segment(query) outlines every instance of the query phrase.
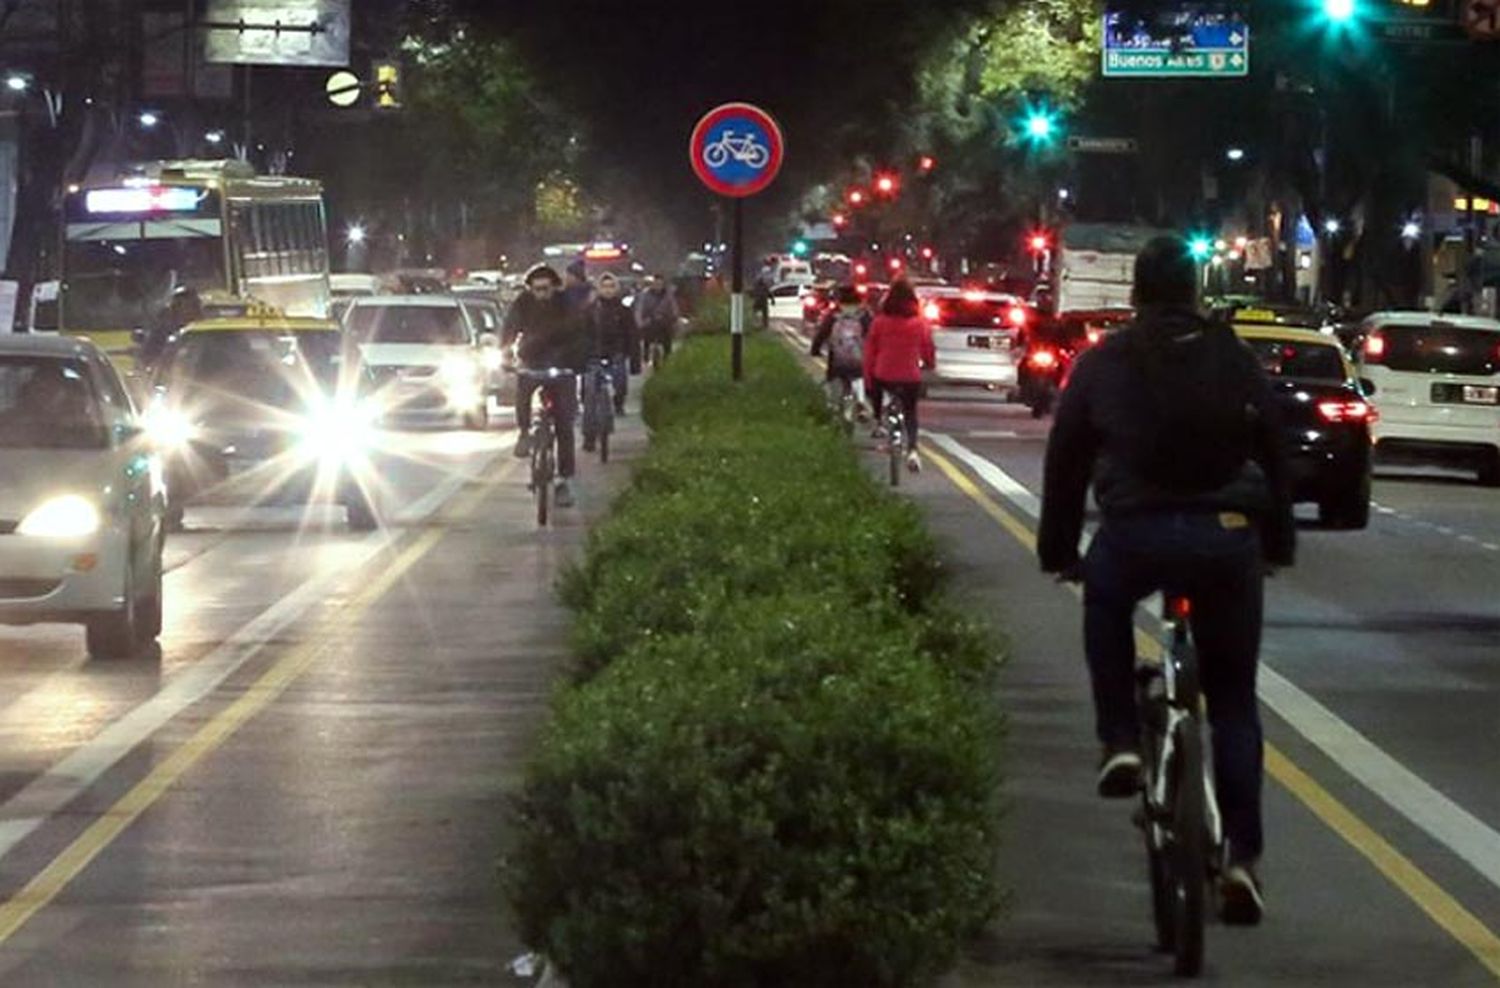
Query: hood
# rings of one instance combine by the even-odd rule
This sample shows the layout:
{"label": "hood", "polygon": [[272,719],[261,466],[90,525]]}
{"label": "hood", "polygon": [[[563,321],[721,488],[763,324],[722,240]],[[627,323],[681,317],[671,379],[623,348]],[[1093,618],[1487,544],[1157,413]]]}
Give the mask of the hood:
{"label": "hood", "polygon": [[16,523],[47,498],[72,493],[100,499],[105,489],[122,478],[116,476],[120,457],[117,452],[97,449],[86,450],[0,449],[0,521]]}
{"label": "hood", "polygon": [[471,347],[461,344],[366,343],[360,346],[362,358],[367,365],[374,367],[440,367],[444,361],[469,356],[473,352]]}

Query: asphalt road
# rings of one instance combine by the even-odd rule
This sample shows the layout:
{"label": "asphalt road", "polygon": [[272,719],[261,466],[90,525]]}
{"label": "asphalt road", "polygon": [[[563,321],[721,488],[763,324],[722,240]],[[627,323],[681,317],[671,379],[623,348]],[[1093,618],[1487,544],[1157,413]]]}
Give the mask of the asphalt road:
{"label": "asphalt road", "polygon": [[[1479,985],[1500,982],[1500,510],[1500,491],[1479,487],[1464,473],[1381,470],[1375,484],[1376,511],[1366,532],[1323,532],[1304,508],[1298,564],[1269,583],[1261,691],[1269,746],[1266,796],[1268,917],[1259,930],[1211,930],[1206,980],[1224,984]],[[1009,724],[1004,750],[1008,818],[1000,869],[1009,894],[1007,911],[950,982],[952,986],[1142,984],[1170,981],[1168,963],[1153,953],[1143,851],[1127,807],[1096,800],[1091,789],[1098,755],[1083,659],[1078,595],[1039,574],[1031,548],[1049,424],[982,391],[939,387],[923,405],[925,471],[901,488],[925,506],[953,566],[955,589],[975,610],[993,617],[1010,639],[1001,693]],[[1141,627],[1156,629],[1143,611]]]}
{"label": "asphalt road", "polygon": [[[505,967],[521,948],[506,925],[499,883],[505,798],[566,658],[566,618],[554,601],[554,581],[626,465],[586,463],[581,505],[544,533],[536,530],[522,462],[512,459],[513,429],[438,431],[389,433],[375,467],[386,528],[369,536],[345,531],[338,510],[190,508],[186,533],[168,538],[165,629],[159,651],[123,662],[88,661],[78,628],[0,628],[0,985],[514,984]],[[627,429],[616,449],[620,461],[641,438]]]}

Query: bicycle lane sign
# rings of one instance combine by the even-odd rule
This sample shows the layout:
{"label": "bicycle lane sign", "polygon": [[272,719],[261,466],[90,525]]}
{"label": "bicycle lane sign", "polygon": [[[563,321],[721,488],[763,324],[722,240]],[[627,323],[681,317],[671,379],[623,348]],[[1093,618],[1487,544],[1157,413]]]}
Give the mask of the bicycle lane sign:
{"label": "bicycle lane sign", "polygon": [[758,107],[745,103],[726,103],[710,111],[701,118],[692,132],[689,151],[693,170],[706,187],[717,194],[735,198],[752,196],[769,186],[780,170],[784,152],[782,133],[775,119]]}

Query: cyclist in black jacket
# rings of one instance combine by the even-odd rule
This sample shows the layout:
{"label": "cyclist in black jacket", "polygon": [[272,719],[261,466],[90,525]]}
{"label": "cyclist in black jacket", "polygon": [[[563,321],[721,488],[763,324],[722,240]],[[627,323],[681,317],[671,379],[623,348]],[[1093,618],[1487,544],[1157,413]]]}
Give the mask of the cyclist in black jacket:
{"label": "cyclist in black jacket", "polygon": [[[519,434],[514,454],[519,458],[530,457],[531,402],[536,389],[545,387],[553,400],[556,413],[559,481],[555,501],[561,507],[571,506],[572,496],[568,483],[575,473],[575,439],[573,426],[577,410],[577,373],[583,369],[588,349],[587,335],[576,316],[570,312],[560,292],[562,282],[555,270],[543,264],[530,269],[525,280],[527,291],[515,300],[507,313],[502,340],[507,346],[519,337],[518,358],[522,372],[517,388],[516,417]],[[524,370],[542,371],[552,369],[571,370],[575,376],[545,381],[525,375]]]}
{"label": "cyclist in black jacket", "polygon": [[[1255,690],[1262,621],[1264,568],[1293,563],[1295,536],[1282,435],[1269,384],[1257,360],[1227,326],[1208,322],[1193,311],[1198,273],[1185,240],[1163,236],[1147,246],[1136,260],[1134,298],[1138,320],[1080,357],[1062,396],[1048,447],[1038,552],[1043,570],[1085,583],[1085,641],[1103,757],[1097,787],[1104,796],[1124,797],[1138,790],[1142,765],[1134,687],[1134,610],[1141,598],[1166,587],[1190,597],[1212,732],[1215,777],[1228,848],[1221,909],[1226,922],[1252,924],[1260,919],[1263,898],[1254,867],[1262,851],[1260,799],[1263,770],[1262,736]],[[1091,481],[1103,520],[1084,560],[1078,557],[1086,497]]]}

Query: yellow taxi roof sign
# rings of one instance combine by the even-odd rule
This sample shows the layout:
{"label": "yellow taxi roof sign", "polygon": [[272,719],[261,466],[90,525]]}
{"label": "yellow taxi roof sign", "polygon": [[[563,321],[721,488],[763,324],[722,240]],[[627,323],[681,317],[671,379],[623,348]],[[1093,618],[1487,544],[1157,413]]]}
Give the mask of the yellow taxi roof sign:
{"label": "yellow taxi roof sign", "polygon": [[1237,323],[1276,323],[1278,318],[1277,314],[1274,310],[1258,308],[1243,308],[1234,310],[1233,321]]}
{"label": "yellow taxi roof sign", "polygon": [[181,333],[266,330],[289,333],[306,332],[341,332],[341,327],[336,321],[312,317],[286,317],[279,314],[270,317],[218,316],[192,322],[183,327]]}

